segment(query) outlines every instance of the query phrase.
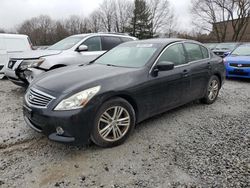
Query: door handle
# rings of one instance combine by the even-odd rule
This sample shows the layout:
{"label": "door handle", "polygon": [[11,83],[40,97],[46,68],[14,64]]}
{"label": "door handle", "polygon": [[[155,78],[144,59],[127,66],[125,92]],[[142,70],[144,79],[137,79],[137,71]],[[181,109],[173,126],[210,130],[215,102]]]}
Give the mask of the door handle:
{"label": "door handle", "polygon": [[183,69],[182,76],[184,77],[188,77],[190,75],[188,74],[189,72],[186,68],[184,71]]}
{"label": "door handle", "polygon": [[208,67],[207,65],[208,69],[209,69],[213,68],[212,67],[210,62],[207,63]]}

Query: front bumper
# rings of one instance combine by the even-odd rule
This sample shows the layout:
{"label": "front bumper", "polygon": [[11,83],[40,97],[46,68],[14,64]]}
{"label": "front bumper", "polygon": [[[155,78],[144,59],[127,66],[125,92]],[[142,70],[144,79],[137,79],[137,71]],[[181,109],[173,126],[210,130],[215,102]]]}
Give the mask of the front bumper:
{"label": "front bumper", "polygon": [[[27,124],[33,129],[38,132],[45,134],[49,139],[57,142],[68,143],[75,145],[84,144],[89,143],[91,133],[96,112],[96,108],[92,105],[87,106],[82,109],[66,111],[54,111],[50,109],[45,108],[41,109],[28,107],[28,105],[24,103],[23,109],[24,119]],[[58,134],[57,128],[59,128],[64,131],[62,134]]]}
{"label": "front bumper", "polygon": [[4,71],[5,75],[10,81],[19,86],[25,87],[29,84],[24,80],[19,78],[19,77],[17,73],[19,65],[22,63],[22,60],[13,60],[14,64],[13,66],[9,67],[9,65],[7,65]]}
{"label": "front bumper", "polygon": [[45,70],[43,70],[35,68],[28,68],[28,69],[24,71],[24,75],[26,79],[28,82],[29,83],[31,83],[34,79],[35,78],[45,72]]}
{"label": "front bumper", "polygon": [[226,67],[226,77],[230,77],[241,78],[250,78],[250,68],[244,68],[246,67],[242,68],[232,67],[228,65]]}

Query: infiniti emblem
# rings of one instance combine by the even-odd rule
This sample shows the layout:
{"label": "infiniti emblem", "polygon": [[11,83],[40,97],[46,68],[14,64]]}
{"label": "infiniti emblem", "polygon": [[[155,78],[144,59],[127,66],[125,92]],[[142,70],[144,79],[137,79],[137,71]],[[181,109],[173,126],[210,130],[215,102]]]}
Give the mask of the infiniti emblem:
{"label": "infiniti emblem", "polygon": [[242,64],[238,64],[238,67],[242,67]]}
{"label": "infiniti emblem", "polygon": [[34,96],[30,94],[29,97],[30,100],[32,101],[34,98]]}

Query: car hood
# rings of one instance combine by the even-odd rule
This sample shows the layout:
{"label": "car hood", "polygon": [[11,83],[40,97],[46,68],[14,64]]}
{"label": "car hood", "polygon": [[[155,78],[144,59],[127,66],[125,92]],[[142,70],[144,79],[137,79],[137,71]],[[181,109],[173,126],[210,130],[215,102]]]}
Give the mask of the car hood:
{"label": "car hood", "polygon": [[243,63],[250,64],[250,56],[227,56],[225,59],[226,62],[230,62],[233,63],[231,62],[239,63]]}
{"label": "car hood", "polygon": [[50,71],[44,74],[35,80],[30,87],[42,88],[44,91],[46,90],[53,93],[68,93],[74,91],[86,89],[90,87],[93,87],[98,85],[107,84],[111,86],[114,81],[123,83],[128,82],[127,83],[132,81],[131,73],[136,71],[139,69],[133,68],[117,67],[105,65],[97,64],[91,64],[93,65],[77,66],[73,66],[61,68],[56,70]]}
{"label": "car hood", "polygon": [[215,53],[218,52],[224,53],[229,52],[231,51],[228,49],[215,49],[211,50]]}
{"label": "car hood", "polygon": [[42,57],[54,55],[60,54],[63,51],[55,50],[31,50],[33,51],[28,51],[17,53],[11,54],[11,56],[10,57],[14,59],[36,59]]}

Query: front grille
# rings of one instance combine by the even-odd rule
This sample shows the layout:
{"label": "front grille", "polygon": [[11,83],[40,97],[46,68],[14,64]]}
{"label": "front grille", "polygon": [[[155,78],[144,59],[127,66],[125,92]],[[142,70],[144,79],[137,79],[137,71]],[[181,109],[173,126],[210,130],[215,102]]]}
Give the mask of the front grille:
{"label": "front grille", "polygon": [[8,64],[8,68],[12,69],[17,61],[15,60],[10,60]]}
{"label": "front grille", "polygon": [[224,56],[224,52],[213,52],[217,55],[220,56]]}
{"label": "front grille", "polygon": [[36,107],[40,107],[43,108],[47,107],[50,102],[54,99],[54,97],[47,94],[36,89],[31,89],[27,92],[26,97],[26,99],[28,103],[28,104],[32,105]]}
{"label": "front grille", "polygon": [[229,70],[229,74],[232,75],[246,76],[250,75],[248,74],[250,73],[244,72],[230,71]]}
{"label": "front grille", "polygon": [[250,64],[246,64],[236,63],[230,63],[229,65],[233,67],[241,67],[245,68],[246,67],[250,67]]}

